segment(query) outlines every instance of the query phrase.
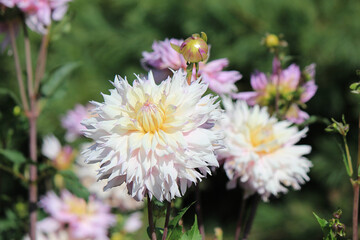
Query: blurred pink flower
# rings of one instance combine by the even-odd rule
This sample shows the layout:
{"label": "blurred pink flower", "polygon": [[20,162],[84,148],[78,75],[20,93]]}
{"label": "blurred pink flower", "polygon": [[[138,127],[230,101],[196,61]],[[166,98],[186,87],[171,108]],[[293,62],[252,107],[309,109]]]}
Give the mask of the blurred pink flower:
{"label": "blurred pink flower", "polygon": [[[186,62],[183,56],[172,48],[170,44],[180,45],[184,40],[172,39],[165,39],[165,41],[154,42],[152,47],[154,52],[143,52],[143,59],[141,60],[143,67],[147,70],[152,70],[154,73],[154,77],[157,83],[158,83],[167,78],[167,76],[172,75],[172,72],[168,69],[177,70],[181,68],[185,70],[187,66]],[[201,76],[203,81],[209,84],[209,88],[213,91],[219,94],[230,94],[237,91],[235,84],[235,82],[241,79],[242,75],[237,71],[222,71],[227,65],[228,67],[229,61],[225,58],[220,59],[204,63],[205,62],[199,62],[199,68],[198,77]],[[196,77],[194,73],[193,79],[194,81]],[[209,47],[209,53],[210,51],[210,45]]]}
{"label": "blurred pink flower", "polygon": [[276,59],[274,59],[273,66],[273,73],[268,76],[261,72],[255,72],[251,77],[251,85],[254,90],[255,91],[233,94],[233,97],[238,99],[245,100],[250,105],[258,104],[262,106],[268,106],[270,111],[274,113],[274,107],[276,96],[278,90],[279,96],[278,105],[280,111],[285,118],[295,123],[301,123],[310,117],[308,114],[300,110],[299,106],[302,106],[313,97],[317,90],[314,78],[315,76],[315,64],[312,64],[305,68],[305,70],[302,74],[299,67],[294,63],[287,68],[281,71],[279,63]]}
{"label": "blurred pink flower", "polygon": [[208,83],[210,89],[219,94],[227,94],[232,93],[237,91],[237,87],[235,86],[235,82],[241,79],[242,75],[237,71],[223,71],[224,68],[228,66],[229,62],[227,58],[222,58],[205,63],[199,62],[199,74],[204,82]]}
{"label": "blurred pink flower", "polygon": [[107,234],[109,227],[115,224],[116,220],[114,215],[110,211],[110,207],[100,201],[90,197],[88,202],[81,198],[76,197],[67,191],[63,189],[60,199],[54,192],[50,192],[40,200],[40,206],[50,215],[49,218],[59,223],[63,226],[68,226],[69,232],[71,237],[77,239],[82,239],[86,238],[99,240],[108,239]]}
{"label": "blurred pink flower", "polygon": [[124,226],[124,230],[129,233],[132,233],[138,231],[142,226],[142,213],[140,212],[134,212],[136,213],[132,213],[126,221]]}
{"label": "blurred pink flower", "polygon": [[187,65],[185,60],[182,55],[177,52],[171,47],[170,43],[177,45],[182,45],[180,44],[184,41],[173,38],[169,40],[167,38],[163,41],[155,41],[152,46],[153,52],[142,52],[143,58],[141,61],[146,70],[150,70],[153,68],[162,70],[166,70],[170,68],[174,70],[177,70],[181,68],[185,69]]}
{"label": "blurred pink flower", "polygon": [[74,159],[75,155],[72,148],[69,145],[62,147],[60,142],[59,141],[56,137],[52,135],[49,135],[44,138],[42,148],[42,154],[52,161],[52,163],[54,167],[60,170],[69,169]]}
{"label": "blurred pink flower", "polygon": [[41,34],[45,34],[47,32],[47,28],[51,23],[52,20],[56,21],[60,21],[63,17],[67,10],[68,4],[71,0],[0,0],[0,3],[9,8],[17,7],[20,11],[24,13],[27,26],[32,30]]}
{"label": "blurred pink flower", "polygon": [[61,122],[62,126],[67,130],[65,137],[65,139],[69,142],[76,140],[79,136],[83,135],[82,131],[86,128],[81,124],[81,121],[86,119],[90,117],[91,115],[90,111],[93,107],[90,105],[85,106],[78,104],[77,104],[73,110],[69,110],[63,118],[62,116]]}

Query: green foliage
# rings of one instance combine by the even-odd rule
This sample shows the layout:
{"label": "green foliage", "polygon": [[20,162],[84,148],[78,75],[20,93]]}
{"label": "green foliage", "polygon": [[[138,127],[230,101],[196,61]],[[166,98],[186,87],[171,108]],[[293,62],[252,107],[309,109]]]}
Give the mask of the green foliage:
{"label": "green foliage", "polygon": [[63,178],[66,189],[67,189],[72,193],[77,196],[81,198],[88,199],[88,198],[90,194],[88,189],[83,186],[80,182],[78,178],[73,171],[69,170],[61,170],[63,171],[59,171],[59,173]]}
{"label": "green foliage", "polygon": [[340,238],[345,236],[345,226],[341,223],[340,223],[339,219],[341,216],[342,212],[343,211],[339,210],[333,214],[335,218],[333,218],[328,221],[318,216],[313,212],[313,214],[316,218],[321,227],[322,230],[324,235],[323,239],[326,240],[336,240]]}
{"label": "green foliage", "polygon": [[201,240],[202,238],[202,237],[199,231],[198,226],[197,217],[195,214],[195,218],[194,223],[190,230],[189,230],[182,235],[180,239],[183,240]]}

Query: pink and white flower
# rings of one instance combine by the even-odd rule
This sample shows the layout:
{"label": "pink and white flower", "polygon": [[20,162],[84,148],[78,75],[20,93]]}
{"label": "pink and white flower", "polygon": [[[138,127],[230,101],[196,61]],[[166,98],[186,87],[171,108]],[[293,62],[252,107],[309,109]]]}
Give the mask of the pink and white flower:
{"label": "pink and white flower", "polygon": [[90,105],[85,106],[78,104],[77,104],[73,110],[69,110],[63,118],[62,116],[61,122],[62,126],[67,130],[65,137],[65,138],[68,142],[72,142],[78,138],[78,137],[83,136],[83,135],[82,131],[86,128],[80,123],[84,120],[90,117],[91,117],[90,110],[91,112],[92,106]]}
{"label": "pink and white flower", "polygon": [[62,146],[59,140],[53,135],[49,135],[44,138],[42,148],[42,154],[50,160],[51,160],[54,167],[60,170],[62,170],[70,168],[75,156],[73,149],[69,146],[67,145],[63,147]]}
{"label": "pink and white flower", "polygon": [[[183,56],[172,48],[170,44],[171,43],[178,46],[182,44],[183,40],[173,39],[165,39],[165,41],[154,42],[152,47],[154,52],[143,52],[143,58],[141,61],[145,69],[154,71],[154,74],[156,82],[161,82],[173,73],[168,69],[176,70],[183,69],[185,70],[187,66],[186,61]],[[235,83],[243,77],[238,71],[223,71],[224,68],[228,66],[229,62],[226,58],[216,60],[205,63],[200,61],[199,68],[198,76],[209,85],[209,88],[213,91],[219,94],[230,94],[236,92],[237,90]],[[196,79],[195,73],[192,80]],[[210,45],[209,47],[209,53],[210,51]]]}
{"label": "pink and white flower", "polygon": [[[74,166],[74,170],[83,185],[88,189],[90,193],[94,194],[100,199],[108,204],[114,208],[118,208],[122,211],[133,211],[139,209],[143,207],[143,202],[136,201],[129,195],[125,184],[122,185],[116,188],[109,189],[106,191],[103,190],[107,183],[104,181],[97,181],[97,173],[100,167],[100,163],[92,164],[86,164],[81,154],[76,161],[76,165]],[[93,144],[87,143],[82,146],[81,149],[84,150]]]}
{"label": "pink and white flower", "polygon": [[93,102],[96,107],[95,112],[98,116],[84,121],[86,128],[85,135],[97,142],[83,153],[89,163],[96,163],[100,162],[99,179],[107,179],[105,190],[125,183],[130,195],[137,200],[142,200],[146,194],[161,201],[169,201],[184,194],[188,186],[201,180],[207,173],[211,173],[209,167],[219,166],[213,151],[221,148],[222,134],[211,129],[221,116],[218,99],[209,95],[202,97],[208,85],[197,80],[188,85],[186,79],[186,72],[178,71],[157,86],[150,71],[147,79],[136,78],[132,86],[124,79],[117,76],[113,83],[115,89],[110,90],[110,95],[104,95],[104,103]]}
{"label": "pink and white flower", "polygon": [[50,26],[52,20],[56,21],[60,21],[64,16],[68,7],[68,3],[72,0],[1,0],[0,3],[9,8],[17,7],[20,11],[24,13],[27,26],[31,29],[41,34],[46,34],[48,26]]}
{"label": "pink and white flower", "polygon": [[40,206],[50,215],[48,219],[62,226],[68,226],[70,237],[76,239],[90,239],[97,240],[108,239],[107,234],[109,228],[116,223],[115,215],[111,214],[109,206],[94,198],[90,197],[88,202],[81,198],[76,197],[67,191],[63,189],[60,199],[54,192],[50,192],[40,200]]}
{"label": "pink and white flower", "polygon": [[302,111],[299,106],[302,106],[313,97],[317,90],[314,78],[315,76],[315,64],[312,64],[306,67],[304,73],[301,72],[299,67],[295,64],[290,65],[287,69],[281,70],[278,60],[275,58],[273,63],[274,69],[272,74],[268,76],[261,72],[255,72],[251,77],[251,85],[254,91],[248,92],[242,92],[237,94],[233,94],[233,97],[238,99],[245,100],[250,105],[258,104],[262,106],[267,106],[272,114],[275,110],[275,106],[277,95],[278,93],[278,99],[277,99],[279,111],[281,115],[291,122],[300,124],[310,117],[306,112]]}
{"label": "pink and white flower", "polygon": [[226,149],[219,151],[219,159],[224,161],[224,168],[229,179],[228,188],[233,188],[238,184],[244,189],[247,197],[257,192],[266,202],[271,195],[277,196],[288,191],[287,187],[292,187],[297,190],[300,189],[300,185],[310,180],[307,173],[312,165],[310,161],[303,156],[310,153],[311,147],[307,145],[295,145],[302,138],[306,136],[307,128],[300,131],[288,120],[278,121],[275,117],[271,117],[268,112],[266,107],[261,108],[257,105],[251,108],[244,101],[238,101],[234,103],[229,99],[222,99],[225,107],[225,116],[219,124],[219,128],[225,133],[225,140]]}

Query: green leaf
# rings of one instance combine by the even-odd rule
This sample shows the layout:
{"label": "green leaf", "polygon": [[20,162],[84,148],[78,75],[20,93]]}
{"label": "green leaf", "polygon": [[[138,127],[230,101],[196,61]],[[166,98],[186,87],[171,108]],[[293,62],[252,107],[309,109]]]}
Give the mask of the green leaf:
{"label": "green leaf", "polygon": [[7,159],[14,163],[15,164],[22,164],[26,162],[27,162],[27,160],[23,155],[22,153],[14,150],[2,149],[0,149],[0,155],[2,155]]}
{"label": "green leaf", "polygon": [[169,223],[168,229],[169,229],[167,240],[176,240],[180,239],[183,234],[182,232],[182,228],[179,224],[180,219],[181,219],[186,212],[195,202],[194,202],[189,205],[189,206],[184,208],[179,212],[177,216],[172,219]]}
{"label": "green leaf", "polygon": [[174,228],[177,224],[178,226],[178,223],[183,216],[186,212],[195,202],[191,203],[188,207],[183,208],[178,214],[177,216],[172,219],[169,223],[169,229],[172,228]]}
{"label": "green leaf", "polygon": [[202,237],[199,231],[198,226],[197,220],[197,216],[195,214],[195,219],[192,228],[183,235],[182,234],[181,240],[201,240],[202,238]]}
{"label": "green leaf", "polygon": [[339,147],[342,154],[343,160],[346,170],[347,173],[350,178],[352,174],[351,173],[348,163],[347,157],[344,150],[343,149],[341,144],[337,141]]}
{"label": "green leaf", "polygon": [[3,95],[7,95],[11,97],[14,101],[16,104],[21,106],[21,103],[19,99],[16,94],[12,91],[8,89],[4,88],[0,88],[0,94]]}
{"label": "green leaf", "polygon": [[87,188],[84,187],[80,182],[77,176],[70,170],[63,170],[58,172],[63,176],[66,189],[68,190],[75,195],[81,198],[88,199],[88,198],[90,194]]}
{"label": "green leaf", "polygon": [[318,216],[313,212],[313,214],[316,218],[322,229],[324,231],[327,226],[328,226],[328,221],[324,219],[323,219]]}
{"label": "green leaf", "polygon": [[69,63],[62,66],[57,69],[52,73],[50,78],[46,82],[43,86],[41,90],[43,95],[44,94],[47,98],[48,97],[54,94],[55,92],[63,82],[70,73],[80,66],[80,63],[76,62],[72,62],[74,63]]}

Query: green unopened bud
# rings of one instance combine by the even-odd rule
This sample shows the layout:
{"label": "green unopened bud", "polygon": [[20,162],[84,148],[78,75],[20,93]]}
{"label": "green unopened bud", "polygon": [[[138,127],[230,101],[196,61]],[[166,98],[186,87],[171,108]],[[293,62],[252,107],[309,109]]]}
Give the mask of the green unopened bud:
{"label": "green unopened bud", "polygon": [[352,90],[351,92],[356,94],[360,94],[360,82],[354,82],[356,83],[352,83],[350,86],[351,91]]}
{"label": "green unopened bud", "polygon": [[342,210],[340,209],[338,210],[337,211],[333,213],[333,217],[337,219],[341,219],[340,218],[342,214]]}
{"label": "green unopened bud", "polygon": [[13,109],[13,112],[14,116],[19,116],[21,112],[21,108],[19,106],[15,106]]}
{"label": "green unopened bud", "polygon": [[337,132],[343,136],[346,136],[349,130],[349,126],[345,121],[344,115],[342,118],[342,122],[337,122],[336,120],[332,119],[331,119],[333,123],[326,127],[325,131],[330,132]]}
{"label": "green unopened bud", "polygon": [[185,60],[189,63],[197,63],[202,61],[206,61],[208,57],[208,51],[207,38],[206,34],[202,31],[201,36],[198,34],[194,34],[190,37],[188,38],[179,46],[172,44],[171,43],[172,48],[181,54],[182,54]]}

